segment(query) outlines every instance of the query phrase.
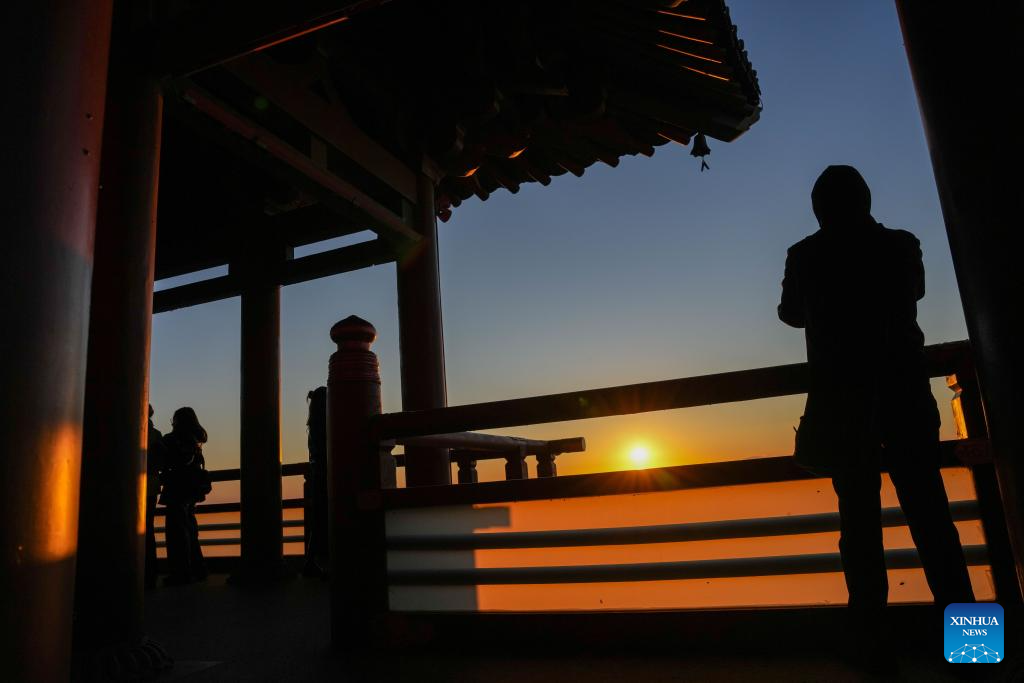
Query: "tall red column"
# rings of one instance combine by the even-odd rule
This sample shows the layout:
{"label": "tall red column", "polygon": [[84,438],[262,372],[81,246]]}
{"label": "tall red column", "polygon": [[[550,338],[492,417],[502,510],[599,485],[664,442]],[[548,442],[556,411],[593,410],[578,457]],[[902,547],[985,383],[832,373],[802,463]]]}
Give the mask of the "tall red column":
{"label": "tall red column", "polygon": [[[402,395],[402,408],[407,411],[443,407],[447,405],[442,314],[440,291],[436,218],[434,200],[434,182],[422,172],[418,178],[416,218],[421,239],[410,251],[399,258],[397,265],[397,277]],[[406,449],[406,482],[408,486],[451,484],[450,456],[447,449],[417,447]]]}
{"label": "tall red column", "polygon": [[[1024,420],[1024,365],[1019,330],[1024,328],[1024,308],[1021,304],[1020,253],[1014,248],[1024,210],[1024,194],[1020,190],[1020,161],[1024,156],[1024,138],[1014,110],[1003,101],[1001,93],[1012,91],[1012,75],[1020,69],[1024,5],[1018,2],[978,1],[952,16],[930,4],[897,0],[896,4],[922,116],[983,397],[999,485],[1019,583],[1024,586],[1024,435],[1019,428]],[[965,36],[983,36],[986,66],[980,66],[950,46],[962,41]]]}
{"label": "tall red column", "polygon": [[331,636],[334,646],[340,648],[359,647],[380,626],[379,619],[387,610],[386,550],[383,546],[383,514],[379,508],[367,503],[379,496],[381,477],[381,457],[368,429],[370,418],[381,413],[381,392],[378,359],[369,348],[376,338],[376,330],[370,323],[355,316],[351,316],[332,326],[330,334],[338,348],[329,361],[327,425],[331,603]]}
{"label": "tall red column", "polygon": [[241,376],[240,447],[241,557],[240,569],[231,578],[237,582],[258,582],[287,575],[283,558],[283,529],[280,418],[280,287],[271,275],[281,259],[270,245],[259,244],[242,258],[240,265],[244,286],[241,298]]}
{"label": "tall red column", "polygon": [[69,676],[73,593],[78,523],[78,499],[89,299],[111,15],[110,0],[43,0],[0,4],[0,24],[8,28],[0,47],[0,66],[5,92],[5,133],[0,144],[0,159],[4,172],[2,251],[4,263],[0,270],[0,385],[3,395],[0,425],[6,456],[0,459],[0,597],[0,661],[5,679],[21,681],[66,680]]}
{"label": "tall red column", "polygon": [[123,5],[115,18],[103,147],[90,318],[83,439],[74,643],[77,670],[87,676],[100,672],[120,680],[140,678],[171,664],[163,649],[143,636],[143,587],[146,481],[148,385],[163,95],[157,82],[145,70],[143,34]]}

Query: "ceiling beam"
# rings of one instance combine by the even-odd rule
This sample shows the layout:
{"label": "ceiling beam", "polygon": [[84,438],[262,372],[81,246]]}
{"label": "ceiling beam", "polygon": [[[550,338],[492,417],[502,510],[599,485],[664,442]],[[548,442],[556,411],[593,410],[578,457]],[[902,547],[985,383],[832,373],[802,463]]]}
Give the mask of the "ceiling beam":
{"label": "ceiling beam", "polygon": [[339,274],[372,266],[394,262],[396,257],[392,248],[385,240],[379,238],[353,245],[285,261],[278,282],[282,285],[290,285]]}
{"label": "ceiling beam", "polygon": [[381,4],[386,0],[291,0],[287,2],[254,4],[249,0],[206,0],[195,8],[164,21],[159,28],[156,40],[157,64],[160,74],[173,77],[185,76],[337,25],[359,12]]}
{"label": "ceiling beam", "polygon": [[343,106],[327,102],[304,86],[302,80],[303,68],[281,64],[262,55],[254,55],[228,64],[225,68],[292,116],[306,127],[345,154],[358,164],[397,191],[412,203],[416,203],[416,176],[412,170],[373,140],[352,122]]}
{"label": "ceiling beam", "polygon": [[419,241],[420,235],[410,226],[405,224],[403,220],[350,183],[319,166],[308,156],[297,150],[263,127],[249,120],[194,84],[187,83],[182,86],[181,97],[197,110],[235,134],[257,146],[266,153],[333,197],[349,208],[355,208],[366,217],[369,228],[380,235],[398,243]]}
{"label": "ceiling beam", "polygon": [[161,313],[169,311],[225,299],[240,295],[241,291],[241,285],[238,277],[231,274],[154,292],[153,297],[153,314]]}
{"label": "ceiling beam", "polygon": [[[285,260],[277,271],[266,272],[266,279],[278,285],[290,285],[392,262],[396,259],[389,242],[379,238],[365,242],[295,259]],[[230,272],[228,275],[157,291],[153,296],[153,313],[155,314],[239,296],[243,288],[242,278]]]}

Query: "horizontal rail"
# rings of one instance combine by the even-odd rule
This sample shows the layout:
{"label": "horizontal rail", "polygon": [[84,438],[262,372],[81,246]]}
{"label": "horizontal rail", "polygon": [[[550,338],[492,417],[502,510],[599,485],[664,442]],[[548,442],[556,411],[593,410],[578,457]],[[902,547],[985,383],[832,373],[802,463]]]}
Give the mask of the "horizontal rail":
{"label": "horizontal rail", "polygon": [[[232,523],[222,523],[198,524],[198,532],[227,531],[241,531],[241,522],[234,522]],[[289,528],[304,527],[304,520],[283,520],[282,527]],[[155,527],[154,531],[158,533],[165,533],[165,527]]]}
{"label": "horizontal rail", "polygon": [[586,450],[585,438],[581,437],[551,440],[537,440],[511,436],[494,435],[471,432],[460,432],[414,437],[407,437],[396,439],[397,443],[404,446],[431,447],[484,451],[505,452],[525,448],[525,455],[551,454],[555,455],[570,452],[581,452]]}
{"label": "horizontal rail", "polygon": [[[400,445],[428,446],[479,451],[478,460],[504,457],[503,452],[525,445],[527,455],[549,454],[553,455],[585,451],[586,443],[583,437],[548,440],[536,440],[517,437],[472,433],[442,434],[396,440]],[[238,481],[241,475],[240,467],[208,471],[211,482]],[[286,463],[281,466],[282,476],[296,476],[305,475],[308,471],[308,462]],[[404,457],[398,454],[396,461],[398,466],[404,466]],[[452,462],[456,459],[453,453]]]}
{"label": "horizontal rail", "polygon": [[[240,512],[242,508],[239,501],[231,502],[202,504],[196,506],[195,511],[196,515],[219,513]],[[282,501],[282,509],[300,509],[305,507],[305,500],[301,498],[294,499],[286,499]],[[153,513],[157,516],[162,516],[166,515],[166,508],[163,506],[158,506]]]}
{"label": "horizontal rail", "polygon": [[[476,504],[639,493],[724,486],[772,483],[820,478],[801,468],[790,455],[647,469],[573,475],[513,481],[497,481],[447,486],[429,486],[408,488],[382,489],[379,494],[367,497],[366,506],[382,504],[385,509],[409,508],[430,506]],[[972,458],[978,458],[978,451],[988,452],[988,441],[984,439],[947,440],[941,443],[941,466],[946,467],[961,467],[960,451],[969,452]]]}
{"label": "horizontal rail", "polygon": [[[200,546],[232,546],[241,544],[241,539],[237,537],[235,538],[215,538],[199,539]],[[304,536],[293,535],[283,537],[283,543],[303,543],[305,540]],[[156,548],[166,548],[166,541],[157,541]]]}
{"label": "horizontal rail", "polygon": [[[382,414],[372,419],[374,435],[380,440],[424,435],[521,426],[737,402],[806,393],[810,381],[807,363],[794,364],[630,385],[417,411]],[[937,377],[955,373],[960,362],[969,357],[969,342],[961,341],[925,347],[929,377]]]}
{"label": "horizontal rail", "polygon": [[[388,570],[388,578],[391,585],[491,585],[620,582],[767,576],[842,572],[842,565],[839,553],[813,554],[647,563],[569,566],[411,570]],[[920,568],[921,562],[915,549],[886,550],[885,561],[888,569]],[[964,546],[967,563],[973,566],[989,564],[986,549],[981,545]]]}
{"label": "horizontal rail", "polygon": [[[422,536],[391,536],[387,538],[388,550],[463,550],[539,548],[645,544],[807,534],[838,531],[840,527],[839,513],[814,514],[662,525],[566,530]],[[949,505],[954,521],[976,520],[980,516],[977,501],[958,501]],[[882,509],[882,527],[905,526],[906,520],[900,507]]]}
{"label": "horizontal rail", "polygon": [[[240,468],[228,468],[230,469],[210,470],[208,473],[212,482],[235,481],[239,480],[241,475]],[[308,462],[282,464],[281,468],[282,476],[294,476],[305,475],[308,470]]]}

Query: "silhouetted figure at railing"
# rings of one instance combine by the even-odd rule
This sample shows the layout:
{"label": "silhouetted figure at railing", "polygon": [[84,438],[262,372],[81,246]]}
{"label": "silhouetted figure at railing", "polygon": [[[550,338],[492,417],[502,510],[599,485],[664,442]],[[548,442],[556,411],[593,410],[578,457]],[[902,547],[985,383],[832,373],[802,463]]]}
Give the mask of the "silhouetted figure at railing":
{"label": "silhouetted figure at railing", "polygon": [[163,440],[163,435],[155,426],[152,419],[154,413],[153,407],[148,405],[147,459],[146,518],[144,581],[146,588],[155,588],[157,576],[157,560],[155,530],[155,510],[160,491],[160,474],[166,467],[166,447]]}
{"label": "silhouetted figure at railing", "polygon": [[303,574],[307,576],[327,576],[329,552],[326,467],[327,451],[326,420],[327,389],[324,385],[309,392],[307,398],[309,411],[307,423],[308,437],[309,467],[307,473],[307,497],[304,523],[307,527],[307,544]]}
{"label": "silhouetted figure at railing", "polygon": [[195,514],[195,507],[212,489],[209,476],[206,472],[202,446],[208,439],[206,431],[199,422],[194,410],[189,407],[182,407],[175,412],[172,421],[172,431],[163,438],[166,449],[166,465],[162,479],[163,486],[160,501],[166,506],[165,531],[169,575],[164,579],[167,586],[205,579],[207,572],[198,537],[198,525]]}
{"label": "silhouetted figure at railing", "polygon": [[973,594],[959,538],[952,521],[939,468],[939,414],[930,389],[923,351],[924,335],[917,324],[917,301],[924,296],[924,272],[919,241],[909,232],[886,228],[872,218],[870,189],[856,169],[849,166],[829,166],[812,188],[812,205],[821,229],[793,246],[788,251],[779,318],[788,325],[804,328],[811,379],[805,411],[797,437],[796,459],[813,472],[831,476],[839,501],[841,524],[840,550],[849,594],[852,621],[861,639],[877,632],[878,623],[873,623],[887,603],[888,591],[880,518],[880,462],[887,465],[936,602],[942,609],[950,602],[973,602]]}

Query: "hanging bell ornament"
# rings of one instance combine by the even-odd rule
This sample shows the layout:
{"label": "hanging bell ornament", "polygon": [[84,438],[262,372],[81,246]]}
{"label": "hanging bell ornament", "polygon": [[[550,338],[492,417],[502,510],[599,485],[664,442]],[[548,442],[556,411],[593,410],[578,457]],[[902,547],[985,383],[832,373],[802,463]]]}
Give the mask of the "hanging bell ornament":
{"label": "hanging bell ornament", "polygon": [[699,132],[694,136],[690,154],[694,157],[701,157],[701,172],[710,168],[704,159],[705,156],[710,155],[711,151],[708,145],[707,140],[704,134]]}

